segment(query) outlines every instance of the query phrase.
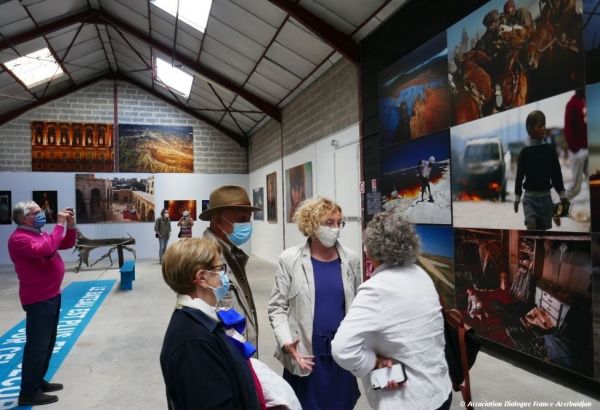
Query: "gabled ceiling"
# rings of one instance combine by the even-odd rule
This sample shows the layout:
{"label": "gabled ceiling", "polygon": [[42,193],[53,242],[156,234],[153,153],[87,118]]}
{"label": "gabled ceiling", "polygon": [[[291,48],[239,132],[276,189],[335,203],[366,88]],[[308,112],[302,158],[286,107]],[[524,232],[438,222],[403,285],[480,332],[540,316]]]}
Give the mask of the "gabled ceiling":
{"label": "gabled ceiling", "polygon": [[[401,6],[407,0],[214,0],[205,32],[200,32],[157,7],[148,0],[0,0],[0,126],[33,108],[104,79],[127,81],[199,119],[212,125],[241,145],[248,147],[248,137],[267,119],[281,120],[281,109],[299,93],[343,56],[355,64],[360,65],[358,42]],[[3,63],[46,47],[50,49],[65,74],[29,90]],[[190,96],[186,98],[164,86],[155,76],[155,57],[162,58],[194,77]]]}

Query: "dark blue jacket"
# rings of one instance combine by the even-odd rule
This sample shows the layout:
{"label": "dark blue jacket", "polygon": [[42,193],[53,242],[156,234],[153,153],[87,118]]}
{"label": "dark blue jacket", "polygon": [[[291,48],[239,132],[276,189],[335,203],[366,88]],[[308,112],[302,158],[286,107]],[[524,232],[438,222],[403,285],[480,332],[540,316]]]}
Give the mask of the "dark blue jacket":
{"label": "dark blue jacket", "polygon": [[166,387],[168,406],[169,410],[194,409],[259,409],[259,404],[248,362],[237,349],[230,343],[222,325],[218,323],[199,310],[185,307],[173,312],[163,343],[160,359],[161,367]]}

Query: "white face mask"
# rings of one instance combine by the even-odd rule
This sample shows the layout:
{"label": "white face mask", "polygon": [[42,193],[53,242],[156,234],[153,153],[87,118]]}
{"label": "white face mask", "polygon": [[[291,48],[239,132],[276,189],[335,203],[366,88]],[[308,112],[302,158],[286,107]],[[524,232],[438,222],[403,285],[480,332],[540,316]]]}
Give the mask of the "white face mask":
{"label": "white face mask", "polygon": [[326,247],[330,248],[334,246],[339,237],[340,233],[340,228],[332,228],[321,225],[316,232],[315,235],[321,243]]}

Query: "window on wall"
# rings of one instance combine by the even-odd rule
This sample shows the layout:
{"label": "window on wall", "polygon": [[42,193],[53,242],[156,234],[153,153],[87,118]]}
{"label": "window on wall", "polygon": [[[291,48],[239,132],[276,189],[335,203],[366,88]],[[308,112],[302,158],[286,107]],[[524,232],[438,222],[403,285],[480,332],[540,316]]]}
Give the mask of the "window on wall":
{"label": "window on wall", "polygon": [[188,74],[182,70],[173,66],[166,61],[156,57],[155,60],[155,68],[156,66],[155,76],[159,83],[165,87],[181,95],[186,98],[189,96],[194,77]]}
{"label": "window on wall", "polygon": [[151,3],[194,28],[203,33],[206,27],[212,3],[212,0],[151,0]]}
{"label": "window on wall", "polygon": [[56,61],[48,48],[45,48],[5,63],[6,68],[12,72],[16,76],[29,88],[31,88],[61,76],[64,74],[60,66]]}

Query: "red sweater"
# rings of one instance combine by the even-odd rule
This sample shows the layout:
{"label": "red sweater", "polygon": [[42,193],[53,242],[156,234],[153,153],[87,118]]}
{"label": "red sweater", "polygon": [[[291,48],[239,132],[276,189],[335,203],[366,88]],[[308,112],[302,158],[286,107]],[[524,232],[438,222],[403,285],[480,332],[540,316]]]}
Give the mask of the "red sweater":
{"label": "red sweater", "polygon": [[11,235],[8,241],[9,254],[14,264],[19,281],[19,294],[22,305],[26,305],[47,300],[60,294],[60,288],[64,275],[64,263],[58,251],[60,249],[68,249],[74,246],[76,241],[76,229],[68,229],[64,238],[62,237],[65,227],[57,224],[50,234],[22,227],[18,227]]}
{"label": "red sweater", "polygon": [[568,147],[571,152],[576,153],[581,149],[587,148],[587,110],[585,97],[574,95],[567,104],[565,110],[565,119],[564,129],[565,137]]}

